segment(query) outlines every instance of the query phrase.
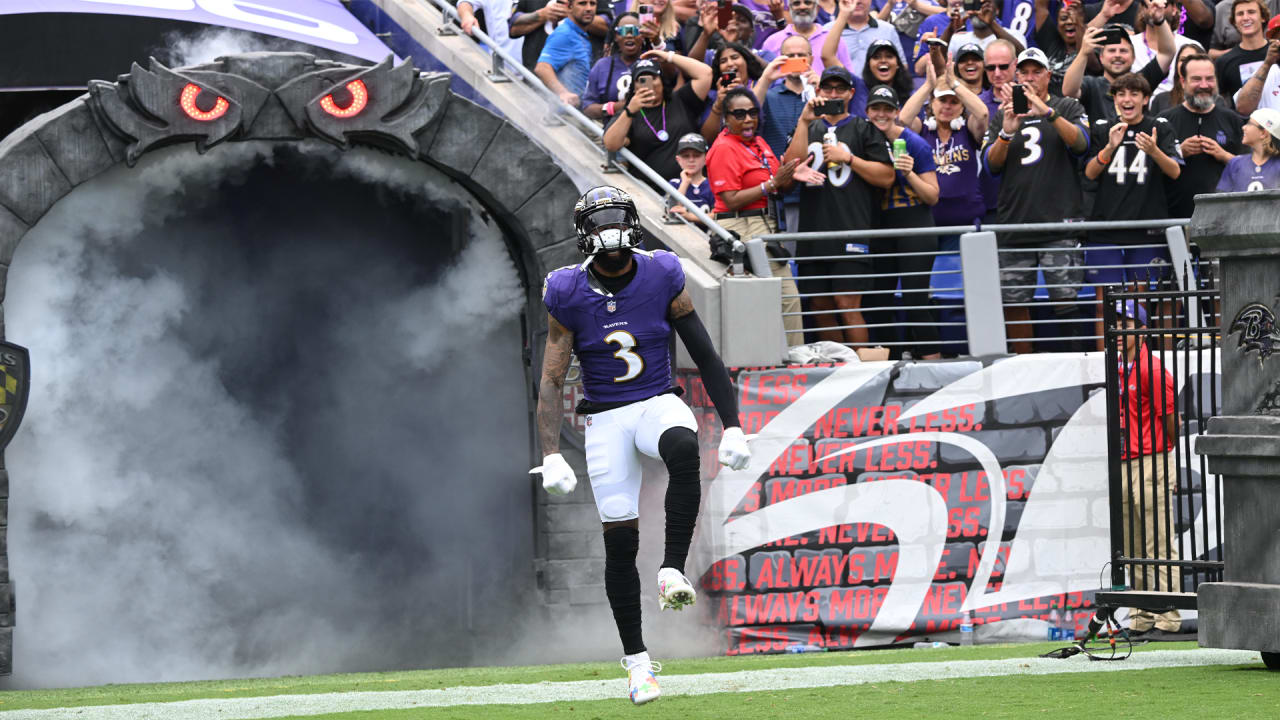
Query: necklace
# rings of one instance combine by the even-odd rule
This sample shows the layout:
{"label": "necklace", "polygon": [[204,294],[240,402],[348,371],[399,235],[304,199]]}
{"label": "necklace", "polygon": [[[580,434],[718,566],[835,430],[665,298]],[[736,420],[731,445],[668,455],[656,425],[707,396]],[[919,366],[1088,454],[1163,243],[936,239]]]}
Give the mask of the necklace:
{"label": "necklace", "polygon": [[666,129],[667,123],[665,112],[665,102],[662,106],[662,130],[657,130],[648,120],[642,107],[640,113],[645,123],[660,142],[668,142],[669,136]]}

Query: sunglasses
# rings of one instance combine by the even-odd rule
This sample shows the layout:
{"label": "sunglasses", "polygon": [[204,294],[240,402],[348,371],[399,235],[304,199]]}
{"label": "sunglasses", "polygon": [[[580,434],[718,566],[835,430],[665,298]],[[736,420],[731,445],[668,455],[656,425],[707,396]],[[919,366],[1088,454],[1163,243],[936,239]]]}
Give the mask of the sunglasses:
{"label": "sunglasses", "polygon": [[1011,67],[1012,63],[1006,63],[1002,64],[987,64],[984,66],[985,70],[989,72],[998,70],[1002,71],[1007,70]]}
{"label": "sunglasses", "polygon": [[739,109],[728,110],[728,115],[732,116],[735,120],[741,121],[746,119],[747,117],[756,118],[759,116],[759,110],[756,108]]}
{"label": "sunglasses", "polygon": [[619,37],[636,36],[640,36],[640,27],[637,25],[622,25],[615,28],[615,34]]}

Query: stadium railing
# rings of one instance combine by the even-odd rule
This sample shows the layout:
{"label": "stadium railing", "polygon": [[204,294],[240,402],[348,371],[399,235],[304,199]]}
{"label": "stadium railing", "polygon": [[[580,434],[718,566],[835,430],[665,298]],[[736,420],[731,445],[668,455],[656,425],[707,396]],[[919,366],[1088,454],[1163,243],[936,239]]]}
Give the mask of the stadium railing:
{"label": "stadium railing", "polygon": [[[584,147],[595,147],[594,143],[603,141],[604,130],[602,126],[562,100],[519,60],[500,48],[494,40],[476,25],[471,32],[472,37],[481,42],[492,57],[492,66],[486,75],[494,82],[519,81],[545,99],[557,118],[567,118],[571,125],[584,134]],[[610,170],[625,172],[629,169],[639,173],[649,184],[666,196],[668,204],[679,203],[704,225],[707,232],[716,235],[735,248],[735,256],[740,257],[745,248],[735,237],[712,219],[709,214],[676,190],[662,177],[628,149],[624,148],[616,153],[605,153],[605,161]],[[462,34],[459,24],[460,18],[455,7],[446,0],[419,0],[422,4],[432,6],[439,10],[448,24],[439,31],[448,34]],[[730,274],[740,274],[741,270],[735,261]],[[625,161],[625,167],[618,164],[617,159]]]}
{"label": "stadium railing", "polygon": [[[1189,289],[1196,279],[1213,272],[1192,257],[1183,229],[1188,219],[1163,219],[1159,220],[1066,222],[1021,224],[965,225],[811,233],[778,233],[749,238],[747,257],[758,257],[767,241],[803,243],[821,240],[855,241],[868,244],[873,240],[910,236],[958,236],[958,247],[923,253],[894,253],[872,254],[873,259],[926,255],[935,257],[928,290],[930,305],[863,303],[863,326],[838,325],[825,330],[865,327],[869,331],[910,326],[898,319],[899,312],[926,308],[937,312],[942,345],[955,354],[985,355],[1007,353],[1005,307],[1025,307],[1033,311],[1031,319],[1009,321],[1053,330],[1019,341],[1032,343],[1036,350],[1052,349],[1054,343],[1102,340],[1100,307],[1103,287],[1125,283],[1088,283],[1082,278],[1089,269],[1140,270],[1150,266],[1143,264],[1084,265],[1086,250],[1167,248],[1171,262],[1166,271],[1183,289]],[[1035,248],[999,247],[999,234],[1012,232],[1044,234],[1047,239],[1102,230],[1163,230],[1163,242],[1121,245],[1082,245],[1077,249],[1082,282],[1056,286],[1037,276],[1034,301],[1004,304],[999,266],[1000,256],[1039,251]],[[1081,317],[1036,317],[1035,310],[1050,310],[1059,305],[1077,305],[1086,310]],[[1048,290],[1072,286],[1077,292],[1074,300],[1050,300]],[[841,259],[849,256],[794,257],[795,265]],[[912,273],[893,272],[860,276],[875,281],[893,280]],[[1197,294],[1188,297],[1186,311],[1194,318],[1201,317]],[[868,290],[857,294],[901,296],[903,291],[899,285],[892,289]],[[841,294],[804,292],[804,277],[798,277],[801,299]],[[908,341],[888,341],[872,339],[867,345],[908,346],[916,344]],[[768,274],[767,264],[751,263],[755,274]],[[830,311],[801,310],[802,317],[823,314]],[[813,278],[838,278],[842,275],[818,275]]]}

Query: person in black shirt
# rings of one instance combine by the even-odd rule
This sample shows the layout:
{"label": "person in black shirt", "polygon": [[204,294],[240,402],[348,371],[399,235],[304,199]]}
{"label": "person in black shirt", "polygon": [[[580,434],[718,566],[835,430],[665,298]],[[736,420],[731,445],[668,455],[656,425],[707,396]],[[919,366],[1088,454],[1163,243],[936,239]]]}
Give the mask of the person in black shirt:
{"label": "person in black shirt", "polygon": [[[1109,89],[1111,80],[1131,71],[1135,57],[1132,42],[1127,31],[1122,33],[1117,41],[1101,47],[1105,29],[1090,27],[1085,30],[1080,51],[1065,73],[1062,87],[1064,96],[1078,98],[1091,118],[1104,117],[1112,121],[1116,120],[1114,106],[1109,97]],[[1143,7],[1151,10],[1148,23],[1157,28],[1157,55],[1154,61],[1146,63],[1139,72],[1153,88],[1166,77],[1175,51],[1175,41],[1163,14],[1164,0],[1155,0]],[[1104,69],[1101,77],[1084,76],[1088,56],[1101,46],[1099,58]]]}
{"label": "person in black shirt", "polygon": [[[1030,112],[1014,115],[1011,89],[1000,89],[1001,105],[991,124],[983,155],[989,171],[1002,176],[997,217],[1000,223],[1059,222],[1083,217],[1082,196],[1076,159],[1088,150],[1087,119],[1079,102],[1070,98],[1049,96],[1048,87],[1051,75],[1044,52],[1032,47],[1018,56],[1016,81],[1024,88],[1030,107]],[[1031,318],[1028,305],[1034,298],[1037,266],[1043,271],[1051,300],[1061,303],[1052,307],[1060,318],[1073,324],[1067,331],[1076,331],[1081,318],[1077,306],[1069,302],[1076,298],[1082,276],[1082,259],[1077,238],[1029,233],[1002,233],[999,239],[1001,247],[1037,248],[1038,252],[1000,253],[1000,277],[1008,335],[1016,352],[1029,352],[1032,326],[1024,323]]]}
{"label": "person in black shirt", "polygon": [[[854,93],[854,78],[843,65],[826,66],[819,82],[818,96],[804,106],[783,161],[805,161],[812,153],[814,166],[825,175],[825,183],[800,185],[799,229],[803,232],[832,231],[874,228],[881,191],[894,184],[895,176],[885,135],[866,119],[849,114],[848,107]],[[870,290],[874,282],[865,276],[872,268],[868,244],[860,240],[821,240],[798,243],[797,254],[801,257],[840,257],[836,260],[797,262],[804,293],[826,293],[811,298],[811,309],[832,312],[814,316],[814,322],[821,328],[845,327],[822,331],[821,338],[838,342],[866,343],[869,337],[861,313],[863,291]],[[840,100],[845,111],[835,115],[817,116],[816,107],[827,100]],[[834,134],[834,144],[828,143],[828,133]]]}
{"label": "person in black shirt", "polygon": [[[1085,25],[1082,6],[1078,1],[1062,5],[1055,19],[1050,7],[1050,0],[1036,0],[1036,28],[1034,37],[1036,45],[1044,51],[1049,61],[1052,74],[1050,89],[1051,94],[1061,94],[1063,77],[1067,69],[1080,51]],[[1090,54],[1086,56],[1088,63],[1085,72],[1089,75],[1099,75],[1103,71],[1095,55]]]}
{"label": "person in black shirt", "polygon": [[1242,151],[1242,130],[1244,119],[1232,111],[1218,106],[1217,82],[1213,62],[1207,54],[1193,54],[1183,60],[1178,72],[1186,95],[1183,103],[1159,116],[1170,123],[1184,161],[1184,167],[1170,194],[1170,217],[1190,218],[1194,210],[1195,194],[1214,192],[1227,162]]}
{"label": "person in black shirt", "polygon": [[[613,152],[627,147],[662,177],[677,177],[681,171],[676,159],[678,139],[688,133],[699,131],[698,122],[711,84],[712,70],[706,64],[671,51],[649,50],[632,65],[632,83],[624,101],[624,111],[616,113],[606,129],[604,137],[605,150]],[[689,79],[683,86],[673,92],[670,83],[664,82],[657,58],[671,63]]]}
{"label": "person in black shirt", "polygon": [[1218,58],[1215,63],[1219,92],[1234,107],[1234,95],[1265,61],[1268,43],[1264,33],[1270,16],[1268,8],[1258,0],[1234,0],[1232,7],[1232,23],[1240,33],[1241,37],[1239,44]]}
{"label": "person in black shirt", "polygon": [[[1099,184],[1091,219],[1103,221],[1158,219],[1167,217],[1166,181],[1176,180],[1181,172],[1182,159],[1176,147],[1173,129],[1165,119],[1152,119],[1143,112],[1150,96],[1150,86],[1144,78],[1132,72],[1115,79],[1111,86],[1118,121],[1096,118],[1092,125],[1091,156],[1084,168],[1084,177]],[[1087,282],[1094,285],[1153,280],[1164,274],[1155,268],[1167,268],[1170,261],[1167,248],[1127,248],[1122,246],[1162,243],[1164,238],[1162,230],[1101,230],[1090,232],[1085,261]],[[1142,267],[1114,267],[1121,265]]]}

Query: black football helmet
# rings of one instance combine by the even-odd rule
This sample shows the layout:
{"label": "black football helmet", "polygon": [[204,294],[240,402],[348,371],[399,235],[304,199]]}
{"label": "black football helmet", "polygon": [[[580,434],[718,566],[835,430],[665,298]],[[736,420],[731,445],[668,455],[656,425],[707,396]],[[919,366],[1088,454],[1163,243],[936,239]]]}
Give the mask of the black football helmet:
{"label": "black football helmet", "polygon": [[590,189],[579,198],[574,209],[574,224],[578,241],[578,249],[589,258],[601,252],[639,247],[642,241],[642,232],[637,210],[631,197],[621,189],[610,186],[599,186]]}

